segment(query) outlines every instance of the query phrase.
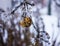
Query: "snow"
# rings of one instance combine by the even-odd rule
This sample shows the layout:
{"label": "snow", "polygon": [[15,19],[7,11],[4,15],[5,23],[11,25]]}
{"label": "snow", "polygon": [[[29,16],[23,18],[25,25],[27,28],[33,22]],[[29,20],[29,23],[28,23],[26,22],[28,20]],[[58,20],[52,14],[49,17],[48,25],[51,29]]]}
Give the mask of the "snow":
{"label": "snow", "polygon": [[[55,4],[53,3],[53,5],[52,5],[52,15],[50,16],[46,14],[48,13],[48,10],[47,7],[42,8],[40,7],[41,5],[39,4],[39,5],[35,6],[34,7],[28,6],[31,7],[32,9],[29,10],[34,13],[32,13],[34,15],[32,17],[33,24],[30,26],[30,28],[29,28],[31,34],[34,34],[35,39],[37,35],[37,32],[36,29],[34,28],[33,24],[35,25],[36,28],[36,22],[39,23],[39,24],[42,23],[38,21],[38,18],[41,15],[41,17],[43,18],[43,21],[45,25],[45,30],[49,34],[50,38],[49,41],[51,43],[50,45],[51,46],[52,44],[56,40],[56,45],[55,46],[59,46],[57,45],[60,42],[60,31],[59,31],[60,29],[58,30],[58,18],[57,17],[60,13],[58,15],[54,7],[55,7]],[[20,15],[22,15],[22,13],[20,8],[15,12],[19,14],[19,16],[16,18],[13,21],[15,25],[16,30],[19,31],[19,28],[17,24],[21,20],[21,16]],[[7,31],[5,30],[5,35],[3,36],[4,42],[6,42],[7,36],[8,36]],[[20,29],[21,31],[20,31],[21,32],[21,38],[22,40],[24,39],[24,34],[22,33],[22,30],[24,30],[24,28],[22,28]],[[1,17],[3,21],[5,21],[6,22],[7,19],[5,19],[5,16],[2,15]],[[3,8],[6,10],[7,6],[4,6],[4,4],[0,5],[0,7],[2,8],[2,5],[4,6]],[[35,41],[34,38],[31,38],[31,42],[34,43]],[[7,22],[7,25],[10,25],[11,28],[11,24],[10,21]],[[42,26],[43,24],[40,25],[39,26]],[[1,0],[1,2],[3,1],[4,2],[3,0]],[[45,42],[44,44],[46,44]],[[8,6],[8,3],[7,3]],[[39,9],[37,10],[37,9]],[[40,10],[38,11],[38,10]],[[39,12],[37,13],[37,12]],[[42,29],[41,30],[42,31]],[[7,1],[7,0],[6,0]],[[0,3],[1,4],[1,3]],[[10,7],[10,6],[9,6]],[[5,7],[5,8],[4,7]],[[58,9],[59,10],[59,9]],[[37,12],[36,11],[37,11]],[[59,11],[58,11],[59,12]]]}

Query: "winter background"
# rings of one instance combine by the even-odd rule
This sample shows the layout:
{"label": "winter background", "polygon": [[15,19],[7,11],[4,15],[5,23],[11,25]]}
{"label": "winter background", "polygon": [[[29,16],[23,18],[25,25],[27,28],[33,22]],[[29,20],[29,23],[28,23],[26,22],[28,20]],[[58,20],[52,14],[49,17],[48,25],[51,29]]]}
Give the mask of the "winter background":
{"label": "winter background", "polygon": [[[20,40],[22,40],[23,42],[24,38],[25,38],[25,36],[23,32],[24,32],[25,28],[23,28],[19,26],[18,22],[19,23],[19,21],[21,21],[21,16],[23,14],[22,8],[24,6],[20,7],[16,10],[14,15],[10,15],[8,13],[10,13],[11,11],[14,10],[16,6],[18,6],[20,3],[23,2],[24,0],[0,0],[0,34],[2,35],[0,36],[0,46],[21,46],[20,44],[22,44],[22,46],[40,46],[40,45],[35,45],[35,38],[37,38],[37,35],[39,33],[40,36],[42,34],[43,36],[42,38],[43,40],[40,40],[40,37],[39,37],[39,43],[42,42],[43,45],[41,45],[41,46],[60,46],[60,0],[27,0],[28,2],[30,2],[30,3],[34,3],[35,5],[33,6],[28,5],[28,8],[31,8],[29,9],[29,12],[27,12],[28,15],[31,15],[32,18],[31,18],[33,22],[33,24],[29,27],[29,31],[30,31],[31,35],[33,35],[30,37],[30,40],[32,44],[31,45],[27,45],[26,43],[21,43],[19,44],[19,41],[17,40],[17,41],[13,42],[13,45],[10,45],[7,39],[8,39],[8,32],[7,32],[9,28],[15,30],[15,32],[12,32],[13,36],[16,38],[15,36],[18,35],[19,38],[20,38]],[[2,44],[1,37],[2,36],[3,41],[4,45],[1,45]],[[40,31],[46,31],[42,33],[39,33]],[[3,12],[1,11],[2,8],[5,12]],[[6,25],[6,27],[3,26],[3,23]],[[39,31],[38,33],[36,29],[37,28]],[[45,35],[46,32],[48,33],[48,35]],[[42,22],[41,18],[43,19],[43,22]],[[59,5],[56,4],[56,1]],[[4,30],[3,30],[3,27],[4,27]],[[20,32],[20,34],[17,33]],[[47,37],[50,37],[50,38],[47,38]],[[35,26],[36,28],[33,27]],[[19,15],[17,16],[17,15]],[[43,23],[45,23],[43,24]],[[13,25],[13,24],[15,24]],[[37,26],[37,25],[39,25]],[[45,27],[43,28],[43,27]],[[50,35],[48,36],[48,35]],[[33,37],[33,36],[35,36]],[[46,41],[48,41],[46,42]],[[3,23],[2,23],[3,22]],[[29,32],[28,32],[29,33]],[[15,33],[16,33],[16,34]]]}

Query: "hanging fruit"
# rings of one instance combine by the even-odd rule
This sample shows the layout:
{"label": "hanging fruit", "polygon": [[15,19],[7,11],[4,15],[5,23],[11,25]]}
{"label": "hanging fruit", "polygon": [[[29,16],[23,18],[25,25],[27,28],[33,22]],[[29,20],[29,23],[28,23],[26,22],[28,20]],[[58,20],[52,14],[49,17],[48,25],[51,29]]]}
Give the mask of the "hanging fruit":
{"label": "hanging fruit", "polygon": [[30,17],[26,17],[23,19],[24,20],[20,22],[20,25],[23,27],[29,27],[32,23],[32,21]]}

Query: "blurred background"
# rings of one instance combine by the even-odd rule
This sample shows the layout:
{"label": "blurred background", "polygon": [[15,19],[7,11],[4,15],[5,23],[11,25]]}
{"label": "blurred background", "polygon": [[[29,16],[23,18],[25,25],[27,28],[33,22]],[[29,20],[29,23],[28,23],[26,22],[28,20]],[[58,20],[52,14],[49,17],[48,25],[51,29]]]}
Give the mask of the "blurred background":
{"label": "blurred background", "polygon": [[0,46],[60,46],[60,0],[0,0]]}

